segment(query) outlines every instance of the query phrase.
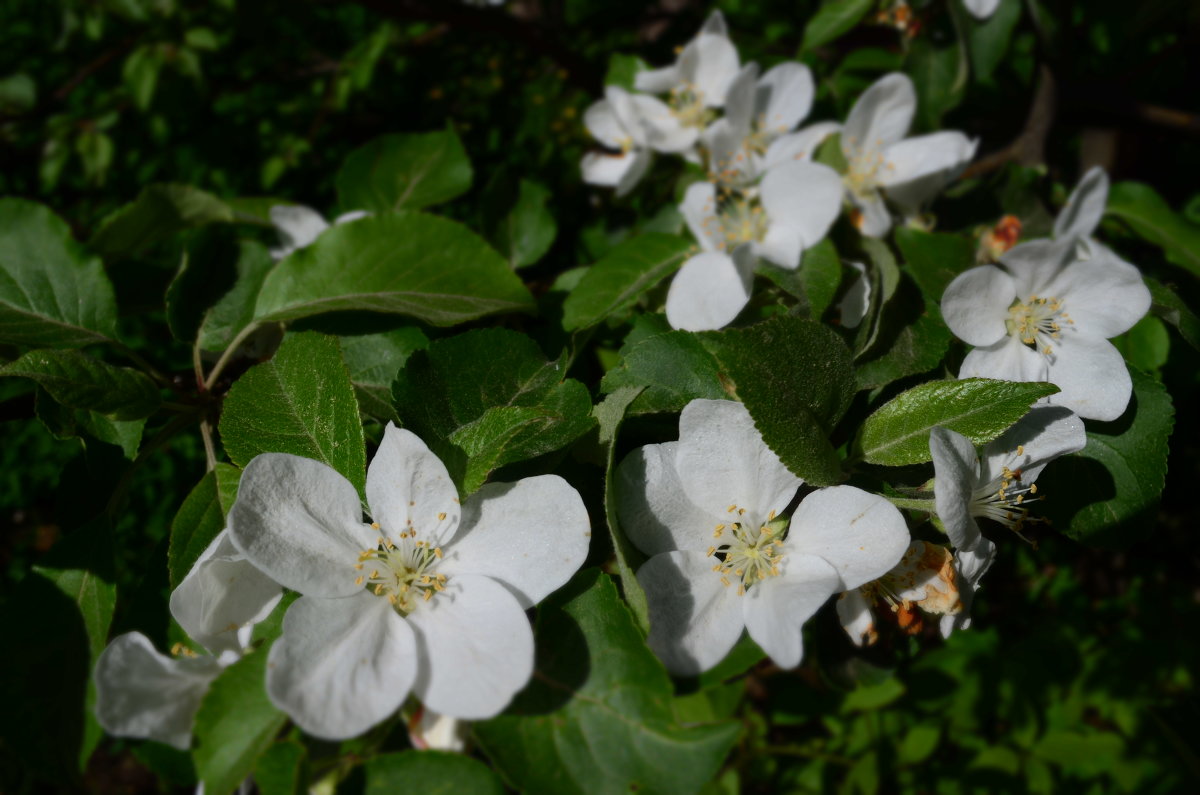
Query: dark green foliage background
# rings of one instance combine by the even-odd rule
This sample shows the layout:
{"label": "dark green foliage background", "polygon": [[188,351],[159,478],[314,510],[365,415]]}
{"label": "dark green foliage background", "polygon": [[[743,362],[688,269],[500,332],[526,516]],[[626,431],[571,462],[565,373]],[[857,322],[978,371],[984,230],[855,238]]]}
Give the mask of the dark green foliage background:
{"label": "dark green foliage background", "polygon": [[[523,180],[545,187],[558,232],[547,254],[519,273],[540,303],[541,322],[512,315],[503,324],[535,336],[549,361],[581,338],[597,350],[563,362],[567,373],[599,395],[641,385],[634,355],[612,370],[620,352],[684,346],[708,379],[681,392],[666,382],[634,397],[615,460],[636,444],[675,438],[674,418],[686,391],[720,397],[715,365],[698,345],[655,335],[654,319],[602,323],[604,309],[562,300],[571,269],[597,261],[633,232],[681,233],[669,206],[682,167],[662,159],[646,184],[625,200],[581,184],[577,162],[590,145],[580,115],[601,94],[610,56],[623,51],[660,65],[696,30],[709,8],[686,2],[678,13],[632,0],[514,2],[519,16],[436,0],[337,2],[130,0],[8,0],[0,8],[0,194],[44,203],[87,241],[105,218],[156,181],[192,185],[223,198],[270,196],[314,206],[329,217],[340,211],[336,175],[348,154],[379,135],[455,129],[472,164],[472,187],[437,211],[466,224],[520,265],[502,229]],[[1169,359],[1145,361],[1177,407],[1163,502],[1114,529],[1115,552],[1035,526],[1036,548],[1009,537],[974,606],[974,627],[944,642],[930,629],[916,639],[893,633],[864,653],[851,647],[828,609],[810,627],[809,657],[796,673],[760,663],[732,681],[677,682],[677,695],[654,718],[680,732],[733,717],[743,734],[706,792],[1179,792],[1200,785],[1200,706],[1193,681],[1200,664],[1196,487],[1200,359],[1186,312],[1170,316]],[[801,54],[820,86],[811,119],[843,118],[856,96],[881,72],[902,67],[917,79],[922,104],[916,131],[953,127],[978,137],[983,159],[1010,146],[1017,162],[967,175],[936,208],[940,230],[965,230],[1010,211],[1026,215],[1028,234],[1044,234],[1084,163],[1108,156],[1113,179],[1147,183],[1182,216],[1184,232],[1157,229],[1131,212],[1115,212],[1102,229],[1110,243],[1196,307],[1198,263],[1186,240],[1200,222],[1200,115],[1194,81],[1200,10],[1174,0],[1011,3],[974,40],[969,77],[955,89],[939,78],[958,26],[975,24],[944,0],[913,3],[923,27],[911,43],[890,27],[867,24],[801,52],[817,2],[720,2],[744,61],[772,63]],[[107,636],[139,628],[164,650],[181,637],[166,613],[171,519],[204,472],[204,451],[195,433],[167,434],[169,422],[154,420],[143,432],[143,450],[164,443],[132,471],[119,446],[58,440],[41,386],[4,377],[0,381],[0,626],[7,636],[0,671],[0,791],[188,791],[196,779],[190,758],[158,744],[110,739],[85,722],[85,663]],[[178,380],[192,378],[189,346],[172,339],[162,300],[179,264],[179,245],[205,242],[187,233],[106,263],[117,295],[119,337]],[[388,751],[345,779],[338,792],[382,792],[413,772],[499,787],[482,766],[410,755],[402,729],[341,750]],[[592,432],[566,450],[537,451],[583,490],[597,529],[603,521],[603,493],[579,484],[597,478],[606,457]],[[260,782],[284,793],[307,762],[295,731],[259,759]],[[591,572],[602,590],[584,593],[578,579],[540,621],[546,628],[613,596],[607,576]],[[66,592],[114,587],[120,595],[111,627],[90,625]],[[338,316],[297,324],[326,333],[395,334],[394,325]],[[395,339],[394,368],[444,331],[410,326]],[[507,715],[481,731],[482,749],[503,758]],[[1032,108],[1052,129],[1035,152],[1021,136]],[[912,256],[913,294],[945,279]],[[359,392],[387,402],[389,377],[354,379]],[[85,565],[97,581],[50,584],[45,577]],[[87,522],[109,504],[122,505],[110,528]],[[644,288],[624,294],[617,278],[611,298],[624,312]],[[899,380],[872,407],[920,381]],[[890,359],[870,372],[910,373]],[[21,350],[0,346],[0,363],[16,360]],[[276,716],[263,708],[266,744]],[[264,225],[253,233],[273,246],[274,234]],[[662,268],[673,269],[668,238]],[[1037,104],[1049,81],[1054,97]]]}

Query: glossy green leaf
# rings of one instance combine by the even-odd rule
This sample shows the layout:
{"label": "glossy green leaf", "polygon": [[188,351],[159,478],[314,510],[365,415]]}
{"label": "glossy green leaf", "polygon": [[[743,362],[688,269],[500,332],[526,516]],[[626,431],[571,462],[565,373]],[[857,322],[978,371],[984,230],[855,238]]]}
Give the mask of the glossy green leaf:
{"label": "glossy green leaf", "polygon": [[392,385],[397,375],[413,352],[428,347],[429,340],[419,329],[408,327],[381,333],[341,337],[342,350],[360,407],[364,414],[383,420],[399,421],[392,404]]}
{"label": "glossy green leaf", "polygon": [[1193,224],[1173,211],[1163,198],[1150,186],[1137,182],[1120,182],[1112,185],[1109,193],[1106,213],[1123,221],[1139,236],[1149,242],[1162,248],[1169,261],[1186,269],[1200,277],[1200,226]]}
{"label": "glossy green leaf", "polygon": [[448,326],[493,314],[532,310],[534,301],[507,263],[478,236],[454,221],[415,212],[366,218],[329,229],[315,243],[286,257],[266,276],[254,311],[259,322],[288,320],[335,311],[366,311],[408,315],[437,326]]}
{"label": "glossy green leaf", "polygon": [[907,69],[913,80],[918,99],[916,119],[920,130],[930,132],[940,129],[942,116],[957,106],[963,99],[968,76],[967,59],[963,50],[957,43],[941,47],[934,46],[928,38],[918,38],[913,42],[909,54]]}
{"label": "glossy green leaf", "polygon": [[467,191],[471,185],[473,174],[471,164],[456,133],[452,130],[425,133],[395,134],[381,136],[352,152],[346,159],[335,178],[340,206],[346,210],[363,210],[380,213],[404,209],[417,209],[449,200]]}
{"label": "glossy green leaf", "polygon": [[259,453],[283,452],[315,459],[329,465],[353,483],[361,494],[365,486],[365,454],[363,433],[353,387],[336,338],[304,331],[285,338],[272,360],[251,368],[231,388],[225,400],[219,427],[222,441],[231,460],[241,468]]}
{"label": "glossy green leaf", "polygon": [[975,265],[975,251],[970,241],[961,235],[922,232],[911,228],[904,227],[896,230],[895,236],[896,242],[905,261],[905,267],[929,300],[939,304],[946,287],[960,273]]}
{"label": "glossy green leaf", "polygon": [[[902,300],[894,301],[886,307],[880,319],[880,334],[883,350],[868,359],[857,364],[856,373],[859,389],[876,388],[908,376],[926,372],[936,367],[945,355],[953,338],[951,333],[940,317],[937,305],[927,298],[923,298],[911,285],[901,292]],[[923,302],[924,310],[919,309]]]}
{"label": "glossy green leaf", "polygon": [[923,384],[898,395],[872,414],[863,424],[856,445],[867,463],[895,466],[923,463],[932,460],[929,450],[929,433],[933,427],[942,426],[958,432],[977,445],[991,441],[1027,413],[1035,401],[1059,392],[1055,385],[1038,382],[1011,382],[977,378],[954,381],[934,381]]}
{"label": "glossy green leaf", "polygon": [[1134,368],[1150,373],[1155,373],[1167,362],[1170,348],[1170,339],[1164,323],[1156,316],[1148,314],[1126,332],[1113,339],[1112,343]]}
{"label": "glossy green leaf", "polygon": [[243,240],[238,242],[232,265],[234,270],[232,286],[205,312],[199,328],[199,344],[202,349],[213,352],[223,351],[228,347],[239,332],[252,322],[258,294],[264,281],[274,264],[266,247],[256,242]]}
{"label": "glossy green leaf", "polygon": [[976,81],[987,81],[1002,61],[1011,41],[1013,32],[1021,15],[1022,0],[1000,0],[993,14],[985,20],[979,20],[970,15],[966,15],[969,19],[967,33],[971,63]]}
{"label": "glossy green leaf", "polygon": [[563,326],[568,330],[586,328],[627,310],[643,295],[677,270],[692,251],[695,245],[682,238],[658,233],[647,233],[621,243],[588,269],[579,284],[571,293],[564,304]]}
{"label": "glossy green leaf", "polygon": [[116,336],[116,308],[113,289],[100,261],[89,255],[73,239],[67,225],[46,207],[20,199],[0,198],[0,342],[28,346],[77,347],[108,340]]}
{"label": "glossy green leaf", "polygon": [[831,485],[842,481],[841,461],[828,437],[846,410],[856,389],[849,351],[837,333],[814,321],[787,316],[774,318],[747,328],[705,333],[700,337],[735,386],[737,397],[744,402],[765,442],[791,471],[813,485]]}
{"label": "glossy green leaf", "polygon": [[1133,396],[1125,414],[1116,421],[1105,423],[1088,421],[1087,426],[1087,444],[1083,450],[1048,467],[1039,482],[1039,493],[1047,495],[1044,512],[1060,532],[1092,546],[1123,547],[1144,540],[1154,527],[1158,500],[1165,483],[1170,436],[1174,425],[1174,409],[1171,397],[1161,383],[1132,368]]}
{"label": "glossy green leaf", "polygon": [[672,687],[668,676],[647,647],[611,580],[593,569],[578,574],[575,579],[539,607],[536,632],[538,655],[533,679],[502,716],[474,725],[480,744],[515,790],[540,793],[695,792],[713,777],[740,734],[740,723],[728,722],[681,727],[674,722],[671,706]]}
{"label": "glossy green leaf", "polygon": [[685,331],[672,331],[646,338],[622,350],[620,364],[606,373],[601,383],[602,391],[611,393],[625,387],[640,387],[642,391],[628,408],[630,414],[679,412],[690,401],[697,398],[722,399],[728,397],[721,384],[719,368],[715,359],[704,347],[696,335]]}
{"label": "glossy green leaf", "polygon": [[41,349],[30,352],[0,369],[0,376],[25,377],[36,382],[58,401],[68,407],[93,411],[115,420],[134,420],[148,416],[156,410],[161,401],[158,388],[148,377],[138,370],[113,366],[76,350]]}
{"label": "glossy green leaf", "polygon": [[39,388],[35,403],[35,412],[38,418],[54,437],[61,440],[71,439],[85,434],[102,442],[120,448],[127,459],[134,460],[140,446],[146,420],[117,421],[96,412],[63,406]]}
{"label": "glossy green leaf", "polygon": [[308,790],[305,778],[306,748],[299,742],[288,740],[275,743],[259,756],[253,774],[254,781],[260,795],[304,795]]}
{"label": "glossy green leaf", "polygon": [[785,291],[808,303],[808,317],[819,320],[836,298],[842,279],[842,265],[836,249],[830,239],[826,238],[804,252],[799,269],[791,270],[760,262],[757,271]]}
{"label": "glossy green leaf", "polygon": [[1174,290],[1148,277],[1146,283],[1150,290],[1152,298],[1151,312],[1176,328],[1184,340],[1194,348],[1200,350],[1200,320]]}
{"label": "glossy green leaf", "polygon": [[874,0],[827,0],[808,21],[804,30],[802,49],[809,50],[835,40],[853,28],[874,6]]}
{"label": "glossy green leaf", "polygon": [[193,757],[198,775],[205,785],[205,792],[214,795],[226,795],[234,791],[254,770],[258,758],[270,745],[287,720],[286,715],[271,704],[266,694],[265,681],[268,654],[265,649],[247,655],[224,670],[212,683],[203,698],[195,718],[193,733]]}
{"label": "glossy green leaf", "polygon": [[515,204],[499,222],[489,236],[495,241],[498,250],[506,257],[511,267],[517,268],[534,264],[545,255],[554,241],[557,231],[557,223],[547,204],[551,198],[551,192],[541,184],[522,179],[519,183],[518,194]]}
{"label": "glossy green leaf", "polygon": [[207,473],[185,498],[171,524],[168,558],[168,569],[171,588],[177,588],[202,553],[225,526],[225,516],[236,496],[241,471],[225,462],[217,463],[216,469]]}
{"label": "glossy green leaf", "polygon": [[461,754],[431,750],[410,750],[373,757],[365,766],[365,795],[388,795],[409,790],[417,781],[422,795],[502,795],[504,788],[500,780],[488,766],[477,760]]}
{"label": "glossy green leaf", "polygon": [[181,231],[211,223],[234,221],[232,209],[216,196],[191,186],[179,184],[154,184],[143,189],[136,200],[106,218],[89,242],[90,246],[107,259],[117,259],[142,252],[154,244],[167,239]]}
{"label": "glossy green leaf", "polygon": [[395,407],[402,421],[438,453],[465,494],[476,490],[494,468],[558,450],[593,427],[590,395],[581,382],[563,378],[562,362],[547,361],[535,342],[522,334],[502,329],[484,329],[440,340],[411,356],[394,384]]}

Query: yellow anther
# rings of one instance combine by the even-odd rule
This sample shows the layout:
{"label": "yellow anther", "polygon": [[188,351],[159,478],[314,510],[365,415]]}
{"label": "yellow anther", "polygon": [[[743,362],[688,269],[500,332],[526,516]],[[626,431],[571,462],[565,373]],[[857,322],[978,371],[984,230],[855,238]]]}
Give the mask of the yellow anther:
{"label": "yellow anther", "polygon": [[710,557],[714,555],[716,551],[716,547],[711,545],[706,553],[706,556],[710,556]]}
{"label": "yellow anther", "polygon": [[364,577],[363,575],[359,575],[355,580],[355,584],[360,586],[362,585],[364,581]]}
{"label": "yellow anther", "polygon": [[435,556],[440,560],[443,556],[442,550],[438,547],[433,549]]}
{"label": "yellow anther", "polygon": [[428,601],[432,598],[434,591],[430,590],[426,590],[423,594],[423,600]]}
{"label": "yellow anther", "polygon": [[445,520],[445,519],[447,515],[445,512],[439,512],[437,516],[438,520],[441,521]]}
{"label": "yellow anther", "polygon": [[727,513],[731,513],[737,510],[737,506],[735,504],[731,504],[727,509]]}
{"label": "yellow anther", "polygon": [[370,526],[374,529],[378,530],[380,529],[380,525],[376,522],[372,522]]}

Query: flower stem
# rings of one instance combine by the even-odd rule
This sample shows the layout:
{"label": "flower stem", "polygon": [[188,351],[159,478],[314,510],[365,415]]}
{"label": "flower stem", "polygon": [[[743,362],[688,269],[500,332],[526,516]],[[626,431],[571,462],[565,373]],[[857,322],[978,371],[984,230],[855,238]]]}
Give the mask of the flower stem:
{"label": "flower stem", "polygon": [[203,387],[205,392],[211,391],[217,380],[233,355],[246,339],[260,327],[258,323],[252,322],[239,332],[222,354],[204,382]]}

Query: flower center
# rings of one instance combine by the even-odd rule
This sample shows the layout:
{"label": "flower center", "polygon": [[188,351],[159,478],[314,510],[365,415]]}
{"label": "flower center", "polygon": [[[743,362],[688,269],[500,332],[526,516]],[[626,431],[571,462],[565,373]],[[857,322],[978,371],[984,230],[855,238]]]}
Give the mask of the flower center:
{"label": "flower center", "polygon": [[719,211],[706,217],[703,222],[703,228],[706,235],[715,242],[718,249],[724,251],[736,249],[742,243],[763,240],[769,228],[768,215],[755,196],[748,196],[732,191],[721,191],[727,195],[722,199]]}
{"label": "flower center", "polygon": [[776,519],[773,511],[769,514],[767,522],[756,527],[754,521],[743,520],[746,510],[732,504],[727,511],[735,521],[716,525],[713,535],[715,539],[725,539],[722,543],[710,547],[706,554],[719,560],[712,570],[719,574],[723,586],[731,586],[734,578],[739,579],[738,596],[743,595],[754,583],[780,574],[778,566],[783,554],[783,537],[788,525],[788,518]]}
{"label": "flower center", "polygon": [[672,113],[683,126],[704,129],[715,119],[716,114],[714,110],[706,107],[704,103],[704,92],[689,83],[674,87],[670,92],[668,103]]}
{"label": "flower center", "polygon": [[427,602],[437,593],[445,589],[446,575],[434,573],[435,563],[443,557],[442,548],[431,546],[428,542],[416,539],[416,529],[410,529],[400,534],[400,545],[382,537],[377,540],[375,548],[363,550],[354,566],[356,573],[355,583],[366,587],[376,595],[385,597],[401,615],[408,615],[422,602]]}
{"label": "flower center", "polygon": [[1052,354],[1053,349],[1051,341],[1060,339],[1065,326],[1073,326],[1074,322],[1064,310],[1061,300],[1054,298],[1045,298],[1033,295],[1026,301],[1015,300],[1009,309],[1009,318],[1006,323],[1009,334],[1018,338],[1024,344],[1046,355]]}
{"label": "flower center", "polygon": [[[1008,527],[1019,534],[1028,519],[1028,503],[1040,500],[1036,483],[1027,483],[1022,481],[1022,469],[1002,466],[1000,477],[976,488],[970,506],[970,512],[973,516],[991,519]],[[1016,458],[1024,457],[1024,446],[1017,446]]]}
{"label": "flower center", "polygon": [[[879,173],[881,169],[894,170],[895,165],[885,160],[882,150],[882,142],[877,142],[877,146],[863,149],[848,160],[846,173],[843,177],[844,184],[853,195],[863,200],[871,198],[877,190],[879,182]],[[847,142],[853,146],[852,139]]]}

